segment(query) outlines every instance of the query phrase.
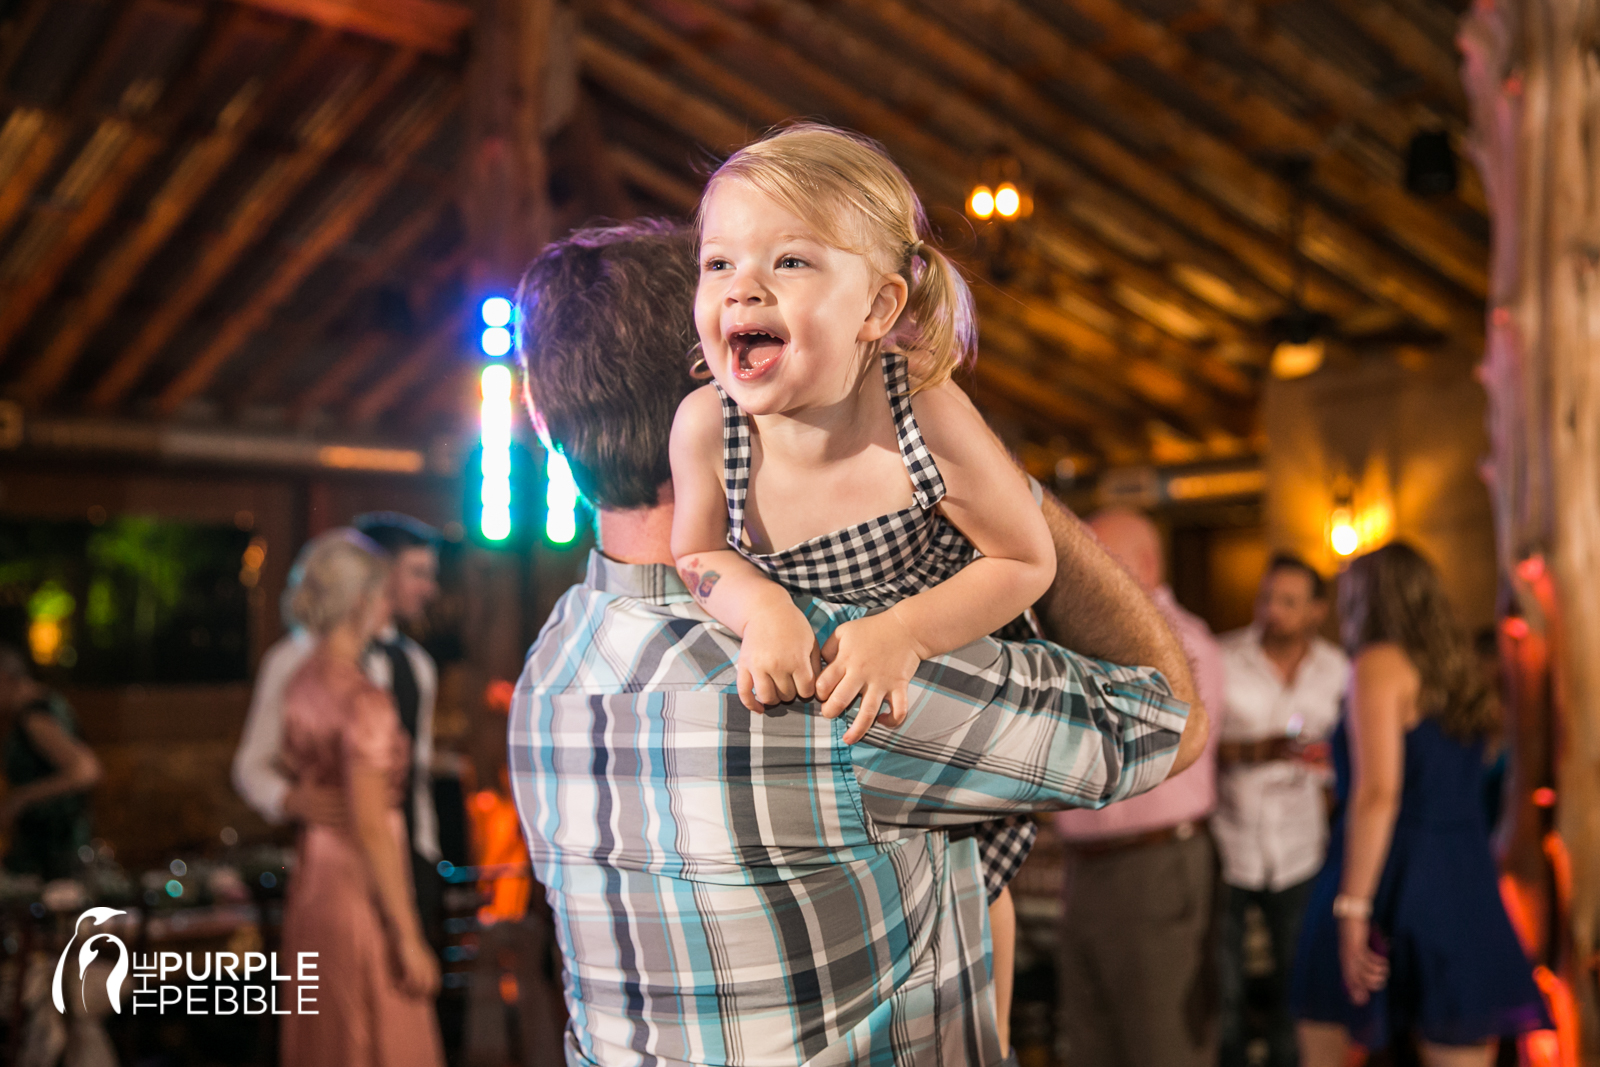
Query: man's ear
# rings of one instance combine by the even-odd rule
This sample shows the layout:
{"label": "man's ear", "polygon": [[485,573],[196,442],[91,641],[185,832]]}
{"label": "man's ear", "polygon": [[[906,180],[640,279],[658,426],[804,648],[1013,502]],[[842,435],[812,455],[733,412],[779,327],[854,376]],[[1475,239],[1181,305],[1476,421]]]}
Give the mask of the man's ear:
{"label": "man's ear", "polygon": [[860,342],[870,342],[880,340],[890,333],[907,305],[909,290],[905,279],[898,274],[890,274],[883,277],[856,340]]}

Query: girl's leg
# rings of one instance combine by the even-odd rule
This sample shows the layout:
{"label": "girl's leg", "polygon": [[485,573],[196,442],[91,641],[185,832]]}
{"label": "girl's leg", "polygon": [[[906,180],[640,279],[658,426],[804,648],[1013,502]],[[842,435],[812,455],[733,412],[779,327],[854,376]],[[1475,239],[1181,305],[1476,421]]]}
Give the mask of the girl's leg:
{"label": "girl's leg", "polygon": [[1492,1042],[1471,1046],[1451,1046],[1420,1042],[1421,1058],[1427,1067],[1490,1067],[1494,1061],[1496,1050],[1496,1043]]}
{"label": "girl's leg", "polygon": [[1003,1052],[1010,1052],[1010,1031],[1009,1020],[1014,980],[1016,923],[1013,899],[1008,885],[989,907],[994,984],[1000,1042]]}
{"label": "girl's leg", "polygon": [[1301,1021],[1296,1025],[1301,1067],[1346,1067],[1350,1045],[1348,1032],[1337,1024]]}

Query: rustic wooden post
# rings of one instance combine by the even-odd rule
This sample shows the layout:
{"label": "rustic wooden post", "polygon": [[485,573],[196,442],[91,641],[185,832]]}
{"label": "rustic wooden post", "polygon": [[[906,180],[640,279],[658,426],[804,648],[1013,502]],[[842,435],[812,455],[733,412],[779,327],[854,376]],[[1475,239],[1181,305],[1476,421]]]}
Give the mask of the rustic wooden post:
{"label": "rustic wooden post", "polygon": [[[1509,717],[1513,736],[1531,742],[1518,751],[1517,781],[1524,786],[1508,849],[1508,869],[1528,900],[1539,900],[1542,881],[1554,887],[1554,913],[1542,916],[1545,961],[1567,981],[1580,1004],[1584,1063],[1600,1063],[1596,965],[1600,933],[1600,315],[1600,74],[1600,10],[1582,0],[1477,0],[1462,22],[1463,78],[1472,112],[1471,147],[1484,181],[1494,224],[1486,352],[1481,374],[1488,394],[1492,453],[1486,471],[1495,505],[1500,565],[1519,619],[1502,626],[1513,669]],[[1555,787],[1554,834],[1547,835],[1527,791],[1547,780]]]}
{"label": "rustic wooden post", "polygon": [[[466,337],[476,333],[478,302],[492,294],[511,296],[525,266],[549,238],[550,214],[543,116],[554,8],[553,0],[476,0],[467,83],[467,134],[461,206],[467,226],[470,263]],[[465,698],[473,714],[474,757],[481,787],[495,787],[505,754],[504,719],[480,713],[485,685],[494,678],[516,679],[527,645],[531,578],[529,561],[518,553],[473,549],[467,562],[470,608],[463,628],[468,657]]]}

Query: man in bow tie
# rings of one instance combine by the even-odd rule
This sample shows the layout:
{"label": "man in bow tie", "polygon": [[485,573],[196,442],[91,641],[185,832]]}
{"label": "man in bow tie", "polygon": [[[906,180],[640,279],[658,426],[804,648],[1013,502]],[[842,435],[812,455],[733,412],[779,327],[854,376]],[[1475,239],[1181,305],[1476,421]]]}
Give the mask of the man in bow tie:
{"label": "man in bow tie", "polygon": [[[441,857],[431,778],[434,703],[437,690],[437,670],[428,652],[398,629],[397,623],[419,623],[437,592],[438,532],[420,521],[398,513],[380,512],[358,516],[351,524],[391,556],[389,588],[392,616],[366,655],[365,670],[373,682],[391,692],[400,720],[412,743],[412,777],[409,800],[404,809],[413,852],[412,869],[424,932],[437,949],[443,944],[441,886],[436,867]],[[340,826],[346,817],[344,799],[339,790],[295,781],[284,774],[278,760],[282,736],[284,689],[315,644],[308,634],[295,631],[271,646],[259,666],[254,693],[232,769],[235,789],[270,824],[294,821]]]}

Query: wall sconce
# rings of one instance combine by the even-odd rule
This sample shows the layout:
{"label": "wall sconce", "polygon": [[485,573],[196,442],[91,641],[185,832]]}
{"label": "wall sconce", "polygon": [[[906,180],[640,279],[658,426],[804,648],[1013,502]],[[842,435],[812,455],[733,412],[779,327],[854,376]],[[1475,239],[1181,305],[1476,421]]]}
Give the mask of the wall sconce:
{"label": "wall sconce", "polygon": [[1022,179],[1020,162],[1010,155],[998,153],[989,157],[982,166],[979,181],[968,195],[965,206],[967,214],[975,220],[1009,222],[1032,215],[1033,199]]}
{"label": "wall sconce", "polygon": [[1347,559],[1359,553],[1371,550],[1387,542],[1393,535],[1393,513],[1385,501],[1374,501],[1358,508],[1355,504],[1348,482],[1344,481],[1343,485],[1335,490],[1333,507],[1327,523],[1327,541],[1334,554],[1341,559]]}

